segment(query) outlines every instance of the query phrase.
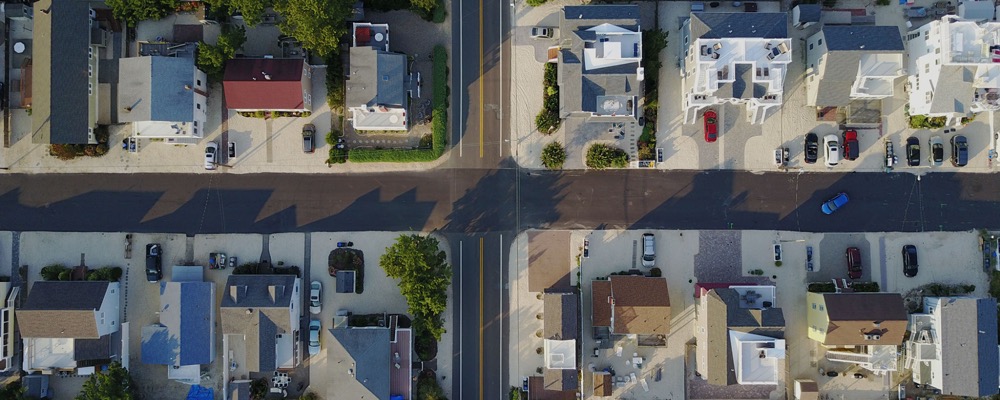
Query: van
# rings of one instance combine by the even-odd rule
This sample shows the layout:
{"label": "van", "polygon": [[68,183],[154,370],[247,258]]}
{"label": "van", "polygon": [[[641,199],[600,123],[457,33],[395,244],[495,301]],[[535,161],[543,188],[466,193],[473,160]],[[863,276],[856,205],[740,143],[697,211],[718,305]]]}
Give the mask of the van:
{"label": "van", "polygon": [[643,240],[643,245],[642,266],[648,268],[652,268],[655,264],[655,244],[654,235],[651,233],[645,233],[642,238]]}

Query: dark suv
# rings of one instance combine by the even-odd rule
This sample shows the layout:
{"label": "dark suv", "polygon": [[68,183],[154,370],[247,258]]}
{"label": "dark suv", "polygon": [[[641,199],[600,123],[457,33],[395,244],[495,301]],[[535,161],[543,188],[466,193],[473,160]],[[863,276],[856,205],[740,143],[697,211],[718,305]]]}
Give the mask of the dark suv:
{"label": "dark suv", "polygon": [[845,255],[847,263],[847,271],[850,279],[861,279],[863,272],[861,261],[861,254],[859,248],[855,247],[851,247],[846,249]]}
{"label": "dark suv", "polygon": [[918,264],[917,251],[915,245],[904,245],[902,249],[903,267],[903,272],[906,277],[913,277],[917,275],[918,271]]}
{"label": "dark suv", "polygon": [[162,277],[162,248],[160,244],[153,243],[146,246],[146,270],[147,280],[150,282],[158,282]]}
{"label": "dark suv", "polygon": [[951,161],[954,167],[962,167],[967,165],[968,159],[968,146],[966,138],[962,135],[957,135],[951,138],[951,145],[952,149],[951,156]]}

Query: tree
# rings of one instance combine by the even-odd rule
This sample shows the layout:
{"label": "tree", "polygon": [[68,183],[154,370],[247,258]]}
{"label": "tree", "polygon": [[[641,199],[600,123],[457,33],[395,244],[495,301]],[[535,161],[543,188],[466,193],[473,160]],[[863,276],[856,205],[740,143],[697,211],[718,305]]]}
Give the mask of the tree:
{"label": "tree", "polygon": [[260,23],[267,8],[273,6],[273,1],[269,0],[226,0],[230,9],[240,11],[246,25],[252,27]]}
{"label": "tree", "polygon": [[177,5],[177,0],[106,0],[105,2],[111,9],[116,19],[123,21],[129,26],[135,27],[139,21],[160,19],[174,11]]}
{"label": "tree", "polygon": [[625,151],[616,147],[605,144],[593,144],[588,149],[586,156],[586,165],[590,168],[596,169],[617,168],[623,168],[627,166],[628,162],[628,156]]}
{"label": "tree", "polygon": [[561,169],[566,159],[566,153],[564,147],[558,142],[552,142],[544,147],[542,152],[541,159],[545,167],[551,170]]}
{"label": "tree", "polygon": [[19,381],[13,381],[4,386],[0,391],[0,400],[21,400],[25,399],[25,394],[26,388],[22,387],[21,382]]}
{"label": "tree", "polygon": [[133,392],[134,389],[132,380],[127,370],[122,367],[120,363],[113,362],[107,370],[93,375],[84,383],[82,391],[76,398],[78,400],[130,400],[136,398]]}
{"label": "tree", "polygon": [[380,263],[389,278],[399,279],[400,292],[407,300],[409,313],[414,317],[413,325],[416,331],[424,330],[437,341],[445,331],[440,314],[444,312],[447,305],[447,290],[451,283],[452,269],[446,262],[446,254],[440,250],[438,240],[429,236],[409,235],[401,235],[386,251],[380,258]]}
{"label": "tree", "polygon": [[196,65],[208,75],[216,79],[220,78],[224,69],[225,62],[233,58],[237,52],[246,41],[245,30],[242,26],[225,25],[218,39],[217,44],[213,46],[203,42],[199,45],[196,60]]}
{"label": "tree", "polygon": [[433,11],[438,5],[436,0],[410,0],[410,5],[414,8],[420,9],[424,11],[429,12]]}
{"label": "tree", "polygon": [[344,18],[351,14],[353,6],[353,0],[278,0],[274,5],[274,9],[285,18],[279,23],[279,28],[282,33],[295,38],[302,43],[304,47],[313,51],[322,57],[337,51],[340,37],[348,33]]}

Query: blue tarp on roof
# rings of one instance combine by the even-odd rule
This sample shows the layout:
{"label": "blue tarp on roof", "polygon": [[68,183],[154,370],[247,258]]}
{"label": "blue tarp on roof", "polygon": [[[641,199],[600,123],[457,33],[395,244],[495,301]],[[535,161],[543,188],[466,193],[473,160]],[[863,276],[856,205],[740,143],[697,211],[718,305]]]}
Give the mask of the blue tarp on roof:
{"label": "blue tarp on roof", "polygon": [[198,385],[195,385],[191,387],[186,398],[188,400],[214,400],[214,393],[212,388],[203,387]]}

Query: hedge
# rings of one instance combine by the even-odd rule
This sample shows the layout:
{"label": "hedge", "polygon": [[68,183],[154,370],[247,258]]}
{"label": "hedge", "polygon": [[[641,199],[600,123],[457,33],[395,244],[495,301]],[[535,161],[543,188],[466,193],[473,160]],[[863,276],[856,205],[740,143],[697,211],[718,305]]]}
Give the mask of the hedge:
{"label": "hedge", "polygon": [[448,132],[448,117],[447,113],[448,105],[448,57],[446,49],[439,45],[434,48],[432,77],[433,81],[432,116],[432,149],[392,149],[370,148],[353,148],[349,151],[348,159],[353,162],[427,162],[437,160],[445,151],[447,146]]}

